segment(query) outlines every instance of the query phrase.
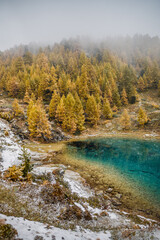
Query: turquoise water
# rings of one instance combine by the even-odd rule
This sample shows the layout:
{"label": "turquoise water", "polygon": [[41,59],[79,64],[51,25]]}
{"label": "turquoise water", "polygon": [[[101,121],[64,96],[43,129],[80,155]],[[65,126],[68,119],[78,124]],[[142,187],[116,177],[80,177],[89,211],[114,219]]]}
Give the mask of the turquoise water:
{"label": "turquoise water", "polygon": [[160,205],[160,141],[154,141],[134,139],[114,138],[105,138],[101,139],[95,139],[82,141],[78,141],[72,142],[68,144],[68,153],[77,158],[84,159],[87,161],[95,162],[101,164],[104,168],[111,167],[113,168],[126,178],[132,183],[137,185],[140,192],[141,190],[145,197],[152,199],[155,203]]}

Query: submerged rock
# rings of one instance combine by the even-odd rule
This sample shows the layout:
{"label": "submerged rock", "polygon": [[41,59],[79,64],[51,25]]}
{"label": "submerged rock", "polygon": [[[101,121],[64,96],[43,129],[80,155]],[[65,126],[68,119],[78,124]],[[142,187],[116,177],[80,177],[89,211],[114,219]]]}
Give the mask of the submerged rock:
{"label": "submerged rock", "polygon": [[99,196],[103,195],[103,190],[98,190],[100,191],[96,191],[96,195]]}
{"label": "submerged rock", "polygon": [[115,206],[120,206],[122,203],[115,198],[112,198],[112,204]]}
{"label": "submerged rock", "polygon": [[105,126],[106,128],[111,130],[112,127],[113,129],[113,126],[111,122],[109,124],[108,122]]}
{"label": "submerged rock", "polygon": [[118,199],[120,199],[122,196],[123,195],[118,193],[114,196]]}
{"label": "submerged rock", "polygon": [[110,193],[114,190],[112,188],[108,188],[106,192]]}

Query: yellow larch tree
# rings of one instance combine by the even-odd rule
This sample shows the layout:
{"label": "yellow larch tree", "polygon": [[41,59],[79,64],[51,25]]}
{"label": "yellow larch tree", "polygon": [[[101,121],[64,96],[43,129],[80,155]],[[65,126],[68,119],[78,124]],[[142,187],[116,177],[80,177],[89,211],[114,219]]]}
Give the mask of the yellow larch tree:
{"label": "yellow larch tree", "polygon": [[56,117],[56,113],[57,107],[60,101],[60,97],[59,93],[56,92],[58,91],[54,91],[53,95],[52,93],[52,98],[49,105],[49,115],[50,119],[54,119]]}
{"label": "yellow larch tree", "polygon": [[120,119],[120,123],[123,129],[128,130],[130,129],[131,125],[130,117],[127,110],[125,108],[122,114]]}
{"label": "yellow larch tree", "polygon": [[109,100],[105,98],[103,102],[102,111],[104,118],[109,119],[111,119],[113,117],[113,113],[111,108],[110,105]]}
{"label": "yellow larch tree", "polygon": [[17,99],[14,99],[13,103],[12,104],[13,112],[15,117],[20,117],[24,116],[24,112],[23,109],[19,104]]}
{"label": "yellow larch tree", "polygon": [[138,117],[138,121],[139,125],[144,126],[148,121],[149,120],[145,111],[145,110],[142,109],[142,107],[139,108]]}
{"label": "yellow larch tree", "polygon": [[62,124],[65,116],[65,98],[64,94],[61,98],[59,103],[57,107],[56,114],[56,119],[58,123]]}
{"label": "yellow larch tree", "polygon": [[89,95],[86,105],[86,116],[87,114],[86,118],[88,122],[92,125],[97,125],[99,118],[100,118],[99,109],[95,99],[93,95],[91,95],[90,97]]}
{"label": "yellow larch tree", "polygon": [[36,104],[33,104],[29,112],[28,121],[29,129],[31,138],[32,137],[39,138],[44,140],[49,139],[50,139],[51,135],[51,126],[47,118],[47,116],[45,110],[41,104],[37,102]]}
{"label": "yellow larch tree", "polygon": [[128,106],[128,100],[125,88],[123,88],[121,96],[121,100],[122,104],[126,106],[127,104]]}

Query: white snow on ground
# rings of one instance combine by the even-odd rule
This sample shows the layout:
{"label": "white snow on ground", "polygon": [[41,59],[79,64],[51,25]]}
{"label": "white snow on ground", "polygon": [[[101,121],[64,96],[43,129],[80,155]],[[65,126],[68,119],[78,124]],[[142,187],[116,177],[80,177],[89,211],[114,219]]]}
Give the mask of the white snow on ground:
{"label": "white snow on ground", "polygon": [[66,170],[64,174],[64,181],[68,183],[69,186],[72,193],[76,193],[79,197],[88,198],[91,196],[93,196],[93,194],[90,189],[85,186],[84,186],[83,182],[84,184],[84,180],[78,173],[68,170]]}
{"label": "white snow on ground", "polygon": [[109,211],[107,212],[111,220],[112,219],[116,219],[114,220],[118,219],[118,215],[112,212]]}
{"label": "white snow on ground", "polygon": [[156,240],[159,240],[160,238],[160,230],[156,230],[154,234],[154,237],[158,239]]}
{"label": "white snow on ground", "polygon": [[[15,135],[13,133],[10,129],[9,125],[4,121],[1,118],[0,120],[0,170],[3,171],[7,169],[11,166],[20,164],[22,162],[18,159],[20,152],[21,154],[21,148],[19,144],[15,141],[16,139]],[[5,136],[5,132],[8,132],[8,136],[7,133]]]}
{"label": "white snow on ground", "polygon": [[[112,212],[114,211],[107,211],[105,210],[105,212],[109,215],[107,216],[111,219],[109,220],[120,220],[118,219],[122,217],[117,213]],[[91,214],[95,215],[96,214],[100,215],[103,211],[104,213],[104,210],[102,210],[98,208],[93,208],[90,206],[88,206],[88,210]]]}
{"label": "white snow on ground", "polygon": [[24,240],[34,240],[34,239],[36,235],[41,236],[45,239],[43,240],[49,240],[54,239],[52,236],[55,236],[55,240],[62,240],[64,237],[64,240],[88,240],[90,239],[95,240],[99,238],[99,239],[104,240],[109,240],[111,236],[110,232],[108,231],[102,232],[93,232],[87,229],[88,230],[80,229],[80,227],[77,227],[76,231],[60,229],[52,226],[48,227],[45,224],[37,222],[31,221],[21,218],[14,217],[12,216],[8,216],[1,214],[0,213],[0,218],[2,219],[6,219],[6,223],[11,225],[16,229],[18,233],[18,237],[23,239]]}
{"label": "white snow on ground", "polygon": [[50,180],[51,184],[56,184],[56,181],[54,175],[51,173],[55,170],[60,168],[56,167],[46,166],[41,166],[39,167],[35,167],[32,171],[33,174],[38,175],[45,175],[50,174]]}
{"label": "white snow on ground", "polygon": [[155,222],[156,223],[158,221],[148,218],[147,218],[143,216],[139,215],[136,215],[143,220],[145,220],[151,222]]}
{"label": "white snow on ground", "polygon": [[47,153],[37,152],[32,150],[32,151],[29,149],[27,149],[29,154],[30,154],[31,158],[35,160],[36,162],[36,160],[40,160],[41,158],[41,160],[45,159],[48,155]]}
{"label": "white snow on ground", "polygon": [[159,136],[159,135],[155,133],[150,133],[152,134],[144,134],[145,137],[155,137]]}
{"label": "white snow on ground", "polygon": [[85,208],[80,204],[76,202],[73,203],[78,207],[84,212],[85,212]]}
{"label": "white snow on ground", "polygon": [[100,215],[103,211],[103,210],[96,208],[92,208],[92,207],[88,205],[88,210],[91,214],[95,215],[96,214]]}
{"label": "white snow on ground", "polygon": [[44,166],[39,166],[41,167],[37,167],[32,170],[32,174],[33,173],[37,175],[43,175],[44,173],[44,175],[48,173],[52,173],[54,169],[55,170],[59,168],[58,167]]}

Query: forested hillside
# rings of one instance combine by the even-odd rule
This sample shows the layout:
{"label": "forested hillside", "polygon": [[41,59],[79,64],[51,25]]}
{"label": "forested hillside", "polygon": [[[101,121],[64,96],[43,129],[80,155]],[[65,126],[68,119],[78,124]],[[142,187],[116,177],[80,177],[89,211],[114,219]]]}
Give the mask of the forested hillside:
{"label": "forested hillside", "polygon": [[[59,44],[41,48],[33,44],[26,46],[20,46],[0,53],[0,91],[7,94],[9,97],[16,98],[13,104],[13,112],[6,117],[11,120],[14,117],[23,117],[25,112],[27,111],[28,128],[32,137],[39,137],[42,133],[45,137],[50,138],[51,130],[50,120],[54,120],[64,131],[72,133],[81,133],[85,128],[86,124],[93,126],[97,125],[101,119],[112,119],[118,110],[139,101],[139,94],[150,89],[156,92],[158,98],[160,94],[160,39],[147,36],[136,36],[132,38],[110,39],[102,42],[96,43],[82,39],[63,41]],[[139,109],[139,124],[143,125],[147,123],[147,118],[143,109]],[[128,114],[126,109],[124,113],[124,119],[127,119]],[[128,126],[129,122],[125,124],[122,116],[122,125]],[[19,100],[24,103],[22,108],[18,102]],[[4,117],[3,112],[0,117]]]}

